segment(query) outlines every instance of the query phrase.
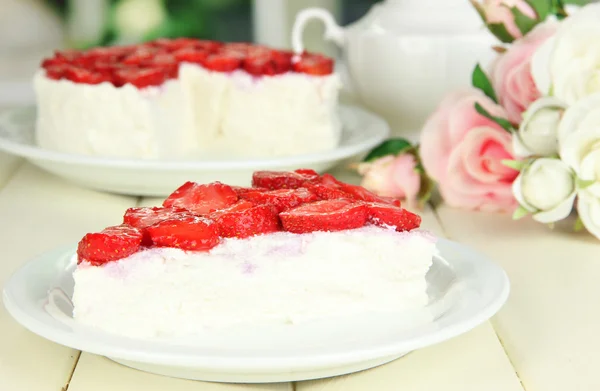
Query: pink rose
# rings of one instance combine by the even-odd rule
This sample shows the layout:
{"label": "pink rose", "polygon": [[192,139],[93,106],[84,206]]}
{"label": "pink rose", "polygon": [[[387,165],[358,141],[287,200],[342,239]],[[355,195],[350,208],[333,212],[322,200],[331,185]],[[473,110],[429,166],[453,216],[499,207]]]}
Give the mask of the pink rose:
{"label": "pink rose", "polygon": [[391,197],[406,200],[410,205],[415,203],[420,189],[421,179],[420,173],[416,170],[417,161],[413,155],[407,153],[396,156],[388,155],[370,162],[360,164],[358,168],[358,173],[364,176],[360,185],[379,195],[386,197]]}
{"label": "pink rose", "polygon": [[476,101],[493,116],[507,118],[503,108],[496,104],[479,90],[471,88],[448,95],[427,121],[422,131],[420,153],[422,163],[429,176],[438,182],[440,192],[446,203],[451,206],[477,210],[494,211],[505,211],[512,210],[518,205],[512,193],[511,185],[519,172],[503,165],[502,160],[513,159],[511,139],[511,135],[497,124],[476,112],[474,106]]}
{"label": "pink rose", "polygon": [[532,102],[538,99],[541,95],[534,82],[531,72],[531,59],[536,49],[556,32],[558,23],[549,21],[537,26],[523,38],[513,42],[505,53],[499,55],[492,65],[491,74],[491,80],[498,97],[499,102],[507,111],[509,121],[518,124],[522,121],[522,114]]}
{"label": "pink rose", "polygon": [[537,15],[533,8],[524,0],[484,0],[482,4],[479,5],[479,9],[483,12],[486,24],[503,24],[509,34],[514,38],[519,38],[523,36],[515,21],[511,8],[516,8],[523,14],[531,19],[537,19]]}

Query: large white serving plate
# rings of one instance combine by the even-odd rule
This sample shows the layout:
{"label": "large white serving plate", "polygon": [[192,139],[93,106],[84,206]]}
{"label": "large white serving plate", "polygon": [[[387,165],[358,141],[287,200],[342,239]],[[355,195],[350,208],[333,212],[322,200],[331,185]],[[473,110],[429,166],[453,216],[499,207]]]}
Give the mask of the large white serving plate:
{"label": "large white serving plate", "polygon": [[41,256],[27,263],[8,280],[3,291],[4,304],[9,312],[18,322],[31,331],[54,342],[84,351],[105,356],[124,365],[146,371],[169,376],[200,380],[226,382],[275,382],[311,379],[344,374],[377,366],[396,359],[413,350],[432,345],[464,333],[485,321],[496,313],[506,300],[509,293],[509,282],[505,273],[500,267],[473,250],[452,241],[440,239],[438,245],[440,256],[436,256],[427,277],[430,302],[426,308],[416,311],[387,315],[365,313],[351,318],[340,318],[290,325],[250,327],[208,332],[192,340],[137,340],[112,335],[77,324],[72,320],[70,299],[73,291],[72,273],[74,248],[59,249]]}
{"label": "large white serving plate", "polygon": [[311,168],[319,172],[324,172],[346,160],[362,155],[384,140],[389,135],[389,127],[384,120],[372,113],[357,107],[340,105],[339,114],[342,125],[342,140],[338,147],[330,151],[286,157],[262,159],[185,160],[175,161],[107,158],[68,154],[40,148],[35,143],[36,110],[32,108],[13,110],[0,114],[0,150],[24,157],[41,168],[83,186],[103,191],[139,196],[166,196],[183,183],[190,180],[204,183],[216,181],[243,186],[247,185],[254,171],[259,170],[278,170],[289,171],[299,168]]}

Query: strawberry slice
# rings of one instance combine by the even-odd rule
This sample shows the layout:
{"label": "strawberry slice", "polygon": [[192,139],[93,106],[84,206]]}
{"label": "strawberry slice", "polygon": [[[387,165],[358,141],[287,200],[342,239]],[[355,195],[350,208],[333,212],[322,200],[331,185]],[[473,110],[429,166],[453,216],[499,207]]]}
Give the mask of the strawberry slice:
{"label": "strawberry slice", "polygon": [[319,200],[347,199],[353,198],[347,193],[337,188],[332,187],[317,183],[305,183],[303,186],[311,192],[316,195]]}
{"label": "strawberry slice", "polygon": [[100,73],[77,67],[73,66],[67,66],[64,70],[64,77],[76,83],[93,84],[97,84],[101,83],[105,81],[111,81],[107,76]]}
{"label": "strawberry slice", "polygon": [[202,64],[211,53],[207,50],[198,49],[191,47],[186,47],[173,52],[173,56],[178,60],[176,61],[193,63]]}
{"label": "strawberry slice", "polygon": [[219,234],[223,237],[228,237],[243,238],[266,233],[275,232],[280,230],[280,222],[276,212],[271,206],[263,205],[236,211],[222,212],[218,212],[213,216],[218,226]]}
{"label": "strawberry slice", "polygon": [[78,259],[78,263],[85,261],[89,262],[93,265],[99,265],[126,257],[138,251],[141,245],[143,234],[141,230],[137,228],[125,225],[108,227],[98,233],[89,233],[85,235],[79,243],[77,251]]}
{"label": "strawberry slice", "polygon": [[300,188],[296,189],[283,189],[268,191],[254,191],[241,194],[240,197],[257,205],[265,205],[274,206],[278,213],[306,203],[313,202],[318,200],[317,196],[305,188]]}
{"label": "strawberry slice", "polygon": [[304,175],[308,175],[312,176],[316,178],[319,177],[319,172],[318,174],[315,170],[306,168],[300,168],[302,169],[297,169],[293,171],[296,172],[296,173]]}
{"label": "strawberry slice", "polygon": [[319,54],[308,53],[304,52],[301,56],[300,60],[294,63],[293,64],[293,70],[297,72],[302,73],[319,76],[331,74],[333,71],[334,63],[332,59]]}
{"label": "strawberry slice", "polygon": [[294,189],[302,186],[305,182],[314,180],[319,176],[317,175],[300,173],[296,172],[270,171],[257,171],[253,173],[252,180],[252,187],[263,187],[271,190],[286,189]]}
{"label": "strawberry slice", "polygon": [[208,250],[216,246],[220,241],[216,225],[213,220],[199,216],[184,216],[163,220],[146,228],[147,231],[152,241],[156,246],[163,247],[173,247],[185,250]]}
{"label": "strawberry slice", "polygon": [[160,221],[178,217],[183,215],[192,216],[190,212],[183,208],[151,207],[134,207],[126,210],[123,220],[123,223],[137,228],[145,228]]}
{"label": "strawberry slice", "polygon": [[256,76],[265,75],[275,75],[284,73],[290,70],[292,66],[291,61],[293,55],[287,55],[283,52],[276,51],[263,48],[256,48],[254,49],[250,49],[243,63],[243,67],[248,73]]}
{"label": "strawberry slice", "polygon": [[395,227],[396,231],[409,231],[418,228],[421,223],[421,217],[403,208],[383,203],[367,203],[368,215],[368,221],[373,224],[380,226],[388,226]]}
{"label": "strawberry slice", "polygon": [[255,204],[251,202],[246,200],[241,199],[234,204],[226,208],[217,210],[213,212],[208,215],[210,218],[215,218],[220,215],[232,212],[237,212],[252,208],[252,207],[256,206]]}
{"label": "strawberry slice", "polygon": [[398,206],[400,206],[400,200],[388,197],[381,197],[369,191],[363,187],[346,183],[338,180],[330,174],[324,174],[320,180],[322,184],[339,192],[340,191],[345,192],[347,196],[341,198],[350,198],[367,202],[383,203]]}
{"label": "strawberry slice", "polygon": [[117,81],[120,85],[129,83],[139,88],[142,88],[150,86],[156,86],[162,84],[167,79],[167,75],[163,69],[159,67],[151,67],[143,69],[129,68],[120,69],[115,72]]}
{"label": "strawberry slice", "polygon": [[128,65],[140,65],[145,64],[151,61],[153,57],[159,52],[157,48],[146,46],[140,46],[131,53],[124,58],[122,62]]}
{"label": "strawberry slice", "polygon": [[206,68],[210,70],[221,72],[231,72],[239,68],[242,63],[242,59],[230,53],[220,52],[221,53],[210,54],[201,64]]}
{"label": "strawberry slice", "polygon": [[173,192],[163,203],[163,207],[174,207],[183,208],[188,210],[195,214],[204,215],[222,209],[226,208],[234,204],[238,201],[238,195],[232,187],[219,182],[215,182],[208,184],[200,184],[193,182],[187,182]]}
{"label": "strawberry slice", "polygon": [[367,220],[367,206],[361,202],[354,202],[350,200],[339,199],[337,200],[325,200],[303,205],[287,211],[283,212],[279,215],[283,225],[284,230],[295,233],[306,233],[316,231],[335,231],[358,228],[363,226]]}
{"label": "strawberry slice", "polygon": [[269,189],[257,187],[246,187],[232,186],[232,187],[238,196],[240,196],[248,192],[264,191],[268,191]]}
{"label": "strawberry slice", "polygon": [[58,80],[59,80],[65,77],[66,70],[70,67],[69,65],[61,64],[55,64],[53,65],[47,65],[45,68],[45,72],[47,77],[51,79]]}

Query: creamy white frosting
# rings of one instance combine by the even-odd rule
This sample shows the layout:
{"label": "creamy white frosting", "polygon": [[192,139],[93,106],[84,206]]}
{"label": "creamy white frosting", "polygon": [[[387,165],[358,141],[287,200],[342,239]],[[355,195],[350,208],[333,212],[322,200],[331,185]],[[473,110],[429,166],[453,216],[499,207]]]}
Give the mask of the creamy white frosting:
{"label": "creamy white frosting", "polygon": [[128,84],[118,88],[107,82],[96,85],[80,84],[65,80],[48,79],[42,69],[35,75],[34,80],[38,109],[36,138],[41,147],[63,152],[98,156],[128,158],[179,159],[226,157],[270,157],[309,153],[332,149],[340,143],[341,127],[336,110],[340,81],[338,75],[314,76],[292,72],[274,76],[254,77],[241,70],[230,73],[212,72],[197,65],[184,63],[180,67],[179,77],[157,86],[140,89]]}
{"label": "creamy white frosting", "polygon": [[75,288],[73,298],[75,321],[111,332],[138,338],[177,337],[199,333],[204,329],[244,325],[294,323],[334,316],[342,316],[373,312],[395,312],[423,307],[428,302],[425,277],[436,251],[435,240],[425,232],[398,233],[392,230],[371,226],[358,229],[338,232],[317,232],[299,235],[282,232],[245,239],[227,239],[209,252],[187,252],[172,248],[156,248],[142,251],[124,259],[97,267],[84,262],[74,271]]}

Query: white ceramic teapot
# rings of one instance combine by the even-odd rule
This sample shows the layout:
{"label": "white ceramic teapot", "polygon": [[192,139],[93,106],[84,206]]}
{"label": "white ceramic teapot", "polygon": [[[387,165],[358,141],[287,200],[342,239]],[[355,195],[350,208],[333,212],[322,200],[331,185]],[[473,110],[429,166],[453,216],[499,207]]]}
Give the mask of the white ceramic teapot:
{"label": "white ceramic teapot", "polygon": [[476,63],[488,64],[493,54],[492,46],[498,42],[485,28],[483,23],[468,0],[386,0],[381,3],[374,5],[362,19],[344,28],[338,26],[331,15],[325,10],[317,8],[308,8],[297,14],[292,33],[292,46],[297,53],[303,50],[302,33],[307,22],[313,19],[320,19],[325,25],[325,39],[332,41],[341,47],[343,54],[345,89],[367,107],[380,114],[390,123],[394,135],[415,138],[427,117],[435,108],[445,93],[453,89],[469,86],[471,73]]}

